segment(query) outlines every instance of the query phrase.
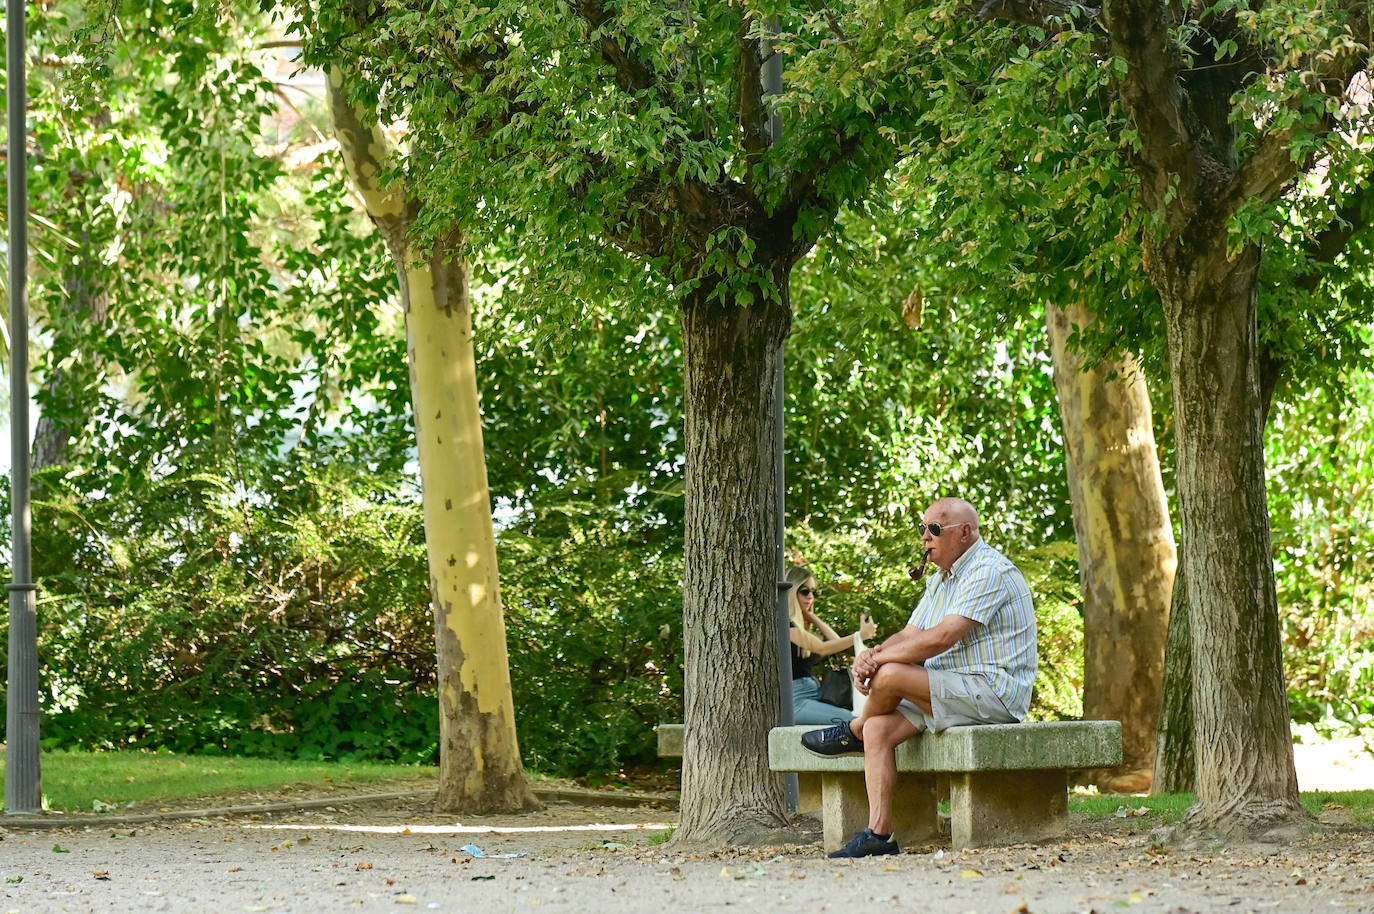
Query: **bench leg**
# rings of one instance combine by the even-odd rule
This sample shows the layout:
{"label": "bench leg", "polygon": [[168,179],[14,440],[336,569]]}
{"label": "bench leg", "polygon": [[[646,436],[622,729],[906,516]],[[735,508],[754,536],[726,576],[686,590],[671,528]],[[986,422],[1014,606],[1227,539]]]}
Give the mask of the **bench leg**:
{"label": "bench leg", "polygon": [[823,809],[823,799],[821,777],[818,773],[810,772],[798,772],[798,776],[799,811],[806,812]]}
{"label": "bench leg", "polygon": [[1060,834],[1068,827],[1067,806],[1068,772],[1064,770],[1035,770],[1031,771],[975,772],[958,773],[950,775],[951,840],[954,848],[975,847],[1022,842],[1034,842]]}
{"label": "bench leg", "polygon": [[894,787],[892,817],[895,837],[901,847],[906,848],[912,845],[936,839],[939,833],[936,776],[927,774],[899,773]]}
{"label": "bench leg", "polygon": [[863,772],[846,772],[832,773],[826,772],[821,774],[822,796],[823,847],[827,853],[839,849],[858,831],[866,827],[868,820],[868,805]]}
{"label": "bench leg", "polygon": [[[859,772],[821,774],[822,794],[823,843],[826,852],[840,849],[855,833],[867,827],[869,816],[868,800],[863,774]],[[927,774],[899,773],[894,787],[892,817],[895,837],[901,846],[934,838],[938,833],[938,819],[935,795],[935,776]]]}

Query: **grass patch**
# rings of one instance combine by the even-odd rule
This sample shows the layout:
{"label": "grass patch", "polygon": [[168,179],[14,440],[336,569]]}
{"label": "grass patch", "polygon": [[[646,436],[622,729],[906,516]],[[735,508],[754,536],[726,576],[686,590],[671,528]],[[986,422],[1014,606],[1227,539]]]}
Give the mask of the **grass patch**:
{"label": "grass patch", "polygon": [[1195,800],[1192,793],[1170,794],[1142,797],[1113,795],[1071,794],[1069,800],[1070,812],[1079,814],[1093,821],[1116,817],[1126,819],[1147,826],[1173,823],[1179,820]]}
{"label": "grass patch", "polygon": [[[1170,824],[1177,822],[1195,801],[1194,795],[1189,793],[1142,797],[1082,794],[1070,794],[1069,809],[1093,821],[1116,816],[1147,825]],[[1315,816],[1323,817],[1333,811],[1342,811],[1342,818],[1352,823],[1374,823],[1374,790],[1357,791],[1315,791],[1302,793],[1300,797],[1303,806]],[[1150,812],[1144,816],[1130,812],[1143,807]],[[1119,812],[1124,807],[1126,814]]]}
{"label": "grass patch", "polygon": [[[272,802],[303,796],[327,796],[333,792],[348,793],[384,792],[431,788],[437,786],[437,767],[367,762],[326,762],[284,761],[250,758],[186,755],[164,752],[78,752],[58,750],[43,753],[40,760],[44,808],[68,812],[156,811],[163,807],[182,808],[211,805],[211,801],[229,801],[237,803]],[[4,783],[3,753],[0,749],[0,786]]]}
{"label": "grass patch", "polygon": [[1311,813],[1318,816],[1333,810],[1343,810],[1350,823],[1374,823],[1374,789],[1360,791],[1315,791],[1301,794],[1303,806]]}

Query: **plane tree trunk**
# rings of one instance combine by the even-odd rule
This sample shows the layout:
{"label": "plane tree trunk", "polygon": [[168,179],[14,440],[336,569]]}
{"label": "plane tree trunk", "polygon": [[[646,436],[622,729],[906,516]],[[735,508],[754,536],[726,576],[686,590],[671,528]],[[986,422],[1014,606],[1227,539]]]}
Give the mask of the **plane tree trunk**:
{"label": "plane tree trunk", "polygon": [[1080,305],[1047,306],[1046,313],[1067,457],[1068,477],[1078,549],[1083,608],[1085,658],[1084,719],[1121,721],[1124,759],[1119,767],[1089,774],[1089,779],[1105,789],[1136,793],[1148,789],[1152,779],[1163,678],[1166,630],[1176,559],[1172,529],[1153,436],[1151,402],[1135,359],[1123,355],[1088,365],[1069,340],[1075,326],[1088,327],[1094,318]]}
{"label": "plane tree trunk", "polygon": [[437,809],[442,812],[477,814],[528,810],[539,806],[525,777],[517,740],[476,378],[467,269],[442,242],[423,255],[409,244],[415,208],[401,188],[380,184],[381,167],[389,154],[389,144],[379,128],[368,125],[346,97],[340,70],[329,74],[331,109],[346,164],[396,262],[406,323],[407,347],[423,495],[424,521],[435,631],[440,711],[440,770]]}

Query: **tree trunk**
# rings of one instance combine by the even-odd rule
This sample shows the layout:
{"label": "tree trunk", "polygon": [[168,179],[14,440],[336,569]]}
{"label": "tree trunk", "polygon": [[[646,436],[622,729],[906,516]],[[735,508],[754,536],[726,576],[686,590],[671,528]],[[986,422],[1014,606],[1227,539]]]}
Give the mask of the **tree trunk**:
{"label": "tree trunk", "polygon": [[538,806],[526,779],[518,748],[479,409],[466,268],[437,249],[429,263],[414,264],[408,251],[403,289],[412,393],[415,414],[435,627],[440,711],[440,770],[437,809],[442,812],[479,814],[525,810]]}
{"label": "tree trunk", "polygon": [[1186,577],[1181,567],[1175,579],[1165,654],[1165,671],[1154,778],[1151,793],[1158,794],[1194,792],[1196,779],[1196,760],[1194,751],[1193,730],[1191,635],[1189,621],[1190,612],[1186,586]]}
{"label": "tree trunk", "polygon": [[768,770],[767,733],[779,721],[779,677],[777,668],[776,503],[775,379],[779,348],[789,325],[790,309],[786,303],[766,303],[759,294],[751,307],[708,301],[711,287],[703,285],[684,302],[683,325],[685,375],[685,579],[684,583],[685,733],[680,824],[674,842],[712,845],[756,843],[787,822],[781,778]]}
{"label": "tree trunk", "polygon": [[377,178],[390,150],[381,129],[367,126],[347,100],[338,68],[329,73],[331,111],[347,167],[397,264],[406,323],[411,384],[422,482],[426,541],[435,626],[440,712],[440,771],[437,808],[442,812],[477,814],[522,811],[539,806],[526,780],[517,742],[476,380],[467,271],[440,243],[425,262],[407,244],[415,208],[399,187],[383,187]]}
{"label": "tree trunk", "polygon": [[1124,759],[1120,767],[1091,773],[1089,779],[1105,789],[1132,792],[1148,790],[1152,777],[1161,695],[1168,609],[1176,562],[1172,530],[1154,442],[1150,398],[1136,361],[1127,355],[1086,367],[1082,355],[1068,345],[1074,325],[1089,326],[1093,317],[1080,304],[1061,309],[1048,304],[1046,317],[1055,369],[1054,376],[1064,430],[1068,476],[1079,553],[1084,625],[1084,719],[1121,721]]}
{"label": "tree trunk", "polygon": [[1181,237],[1146,243],[1147,264],[1164,303],[1174,396],[1182,538],[1181,565],[1186,581],[1192,652],[1194,738],[1197,766],[1197,803],[1188,820],[1206,831],[1252,834],[1306,823],[1309,818],[1299,802],[1289,722],[1266,500],[1257,335],[1256,294],[1260,252],[1253,244],[1228,258],[1223,237],[1205,248],[1181,243]]}
{"label": "tree trunk", "polygon": [[[68,313],[60,320],[100,328],[108,321],[108,293],[93,283],[90,264],[98,260],[87,229],[83,227],[79,233],[79,248],[66,262],[67,273],[64,283]],[[44,469],[65,464],[68,458],[68,440],[73,431],[57,422],[49,410],[40,414],[35,423],[30,462],[31,473],[37,474]],[[57,402],[66,396],[68,377],[58,361],[52,360],[51,370],[43,385],[47,402]],[[87,173],[79,172],[72,175],[73,183],[84,184],[94,177]]]}

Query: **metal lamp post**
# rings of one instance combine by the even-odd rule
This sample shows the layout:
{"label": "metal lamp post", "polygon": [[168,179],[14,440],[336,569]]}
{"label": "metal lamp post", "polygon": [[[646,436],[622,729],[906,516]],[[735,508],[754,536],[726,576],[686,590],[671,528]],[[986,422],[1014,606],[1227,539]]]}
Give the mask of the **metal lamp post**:
{"label": "metal lamp post", "polygon": [[23,0],[8,0],[6,12],[7,32],[8,188],[10,328],[11,462],[12,506],[12,582],[8,585],[9,611],[5,807],[7,813],[35,812],[41,808],[37,636],[34,585],[31,580],[30,543],[28,365],[28,334],[26,304],[27,268],[27,130],[26,119],[25,6]]}

